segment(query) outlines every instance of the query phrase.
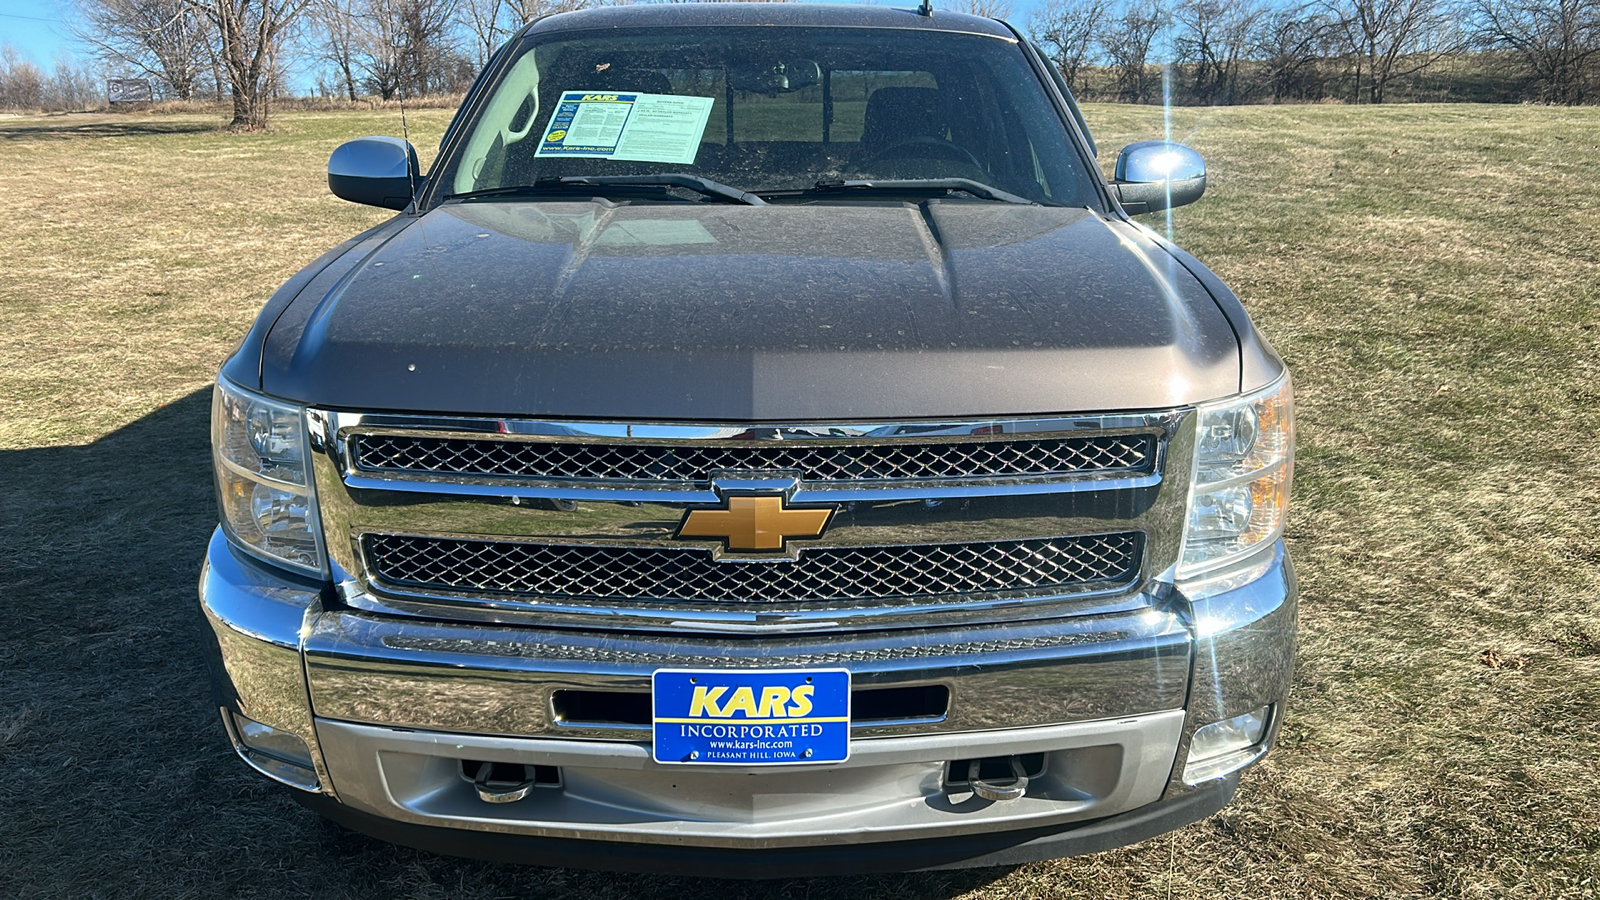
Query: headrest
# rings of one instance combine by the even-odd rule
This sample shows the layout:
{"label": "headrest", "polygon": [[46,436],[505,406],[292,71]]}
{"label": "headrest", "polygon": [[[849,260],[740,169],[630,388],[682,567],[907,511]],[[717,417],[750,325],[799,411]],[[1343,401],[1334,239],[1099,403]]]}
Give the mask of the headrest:
{"label": "headrest", "polygon": [[883,87],[873,91],[867,102],[862,139],[862,144],[889,145],[914,137],[927,136],[945,137],[946,131],[946,116],[941,104],[941,92],[936,88],[908,87]]}

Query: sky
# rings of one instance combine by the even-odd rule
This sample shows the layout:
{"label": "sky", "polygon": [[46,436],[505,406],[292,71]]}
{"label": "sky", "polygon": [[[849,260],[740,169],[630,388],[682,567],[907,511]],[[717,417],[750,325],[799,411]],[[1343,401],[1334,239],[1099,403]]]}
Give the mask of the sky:
{"label": "sky", "polygon": [[[71,15],[70,6],[62,0],[0,0],[0,46],[9,45],[45,69],[52,67],[57,53],[74,57],[79,61],[86,61],[87,55],[83,48],[72,36],[67,24]],[[1020,27],[1025,24],[1028,13],[1040,0],[1013,0],[1013,14],[1007,18]],[[912,6],[920,0],[891,0],[892,5]],[[943,4],[935,0],[935,8]]]}
{"label": "sky", "polygon": [[79,55],[64,21],[65,15],[54,0],[0,0],[0,45],[10,45],[42,66],[50,67],[57,52]]}

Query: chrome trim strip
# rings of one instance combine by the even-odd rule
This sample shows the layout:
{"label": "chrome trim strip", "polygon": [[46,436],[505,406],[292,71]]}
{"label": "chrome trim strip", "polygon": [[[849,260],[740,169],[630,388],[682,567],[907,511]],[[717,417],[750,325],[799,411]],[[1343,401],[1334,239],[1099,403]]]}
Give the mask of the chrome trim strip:
{"label": "chrome trim strip", "polygon": [[[503,503],[448,497],[422,500],[400,493],[367,493],[341,497],[351,508],[339,525],[350,548],[335,560],[356,562],[358,540],[365,534],[403,534],[450,539],[543,542],[576,545],[646,547],[715,551],[722,546],[717,538],[675,537],[687,508],[717,505],[715,500],[699,504],[673,504],[620,500],[586,502],[575,507],[532,500]],[[1148,491],[1093,495],[1045,494],[973,495],[954,502],[922,497],[842,503],[823,538],[807,540],[801,549],[815,549],[1045,539],[1150,530],[1163,523],[1161,497]],[[797,494],[795,504],[819,504],[822,499],[810,494]]]}
{"label": "chrome trim strip", "polygon": [[[507,625],[456,623],[330,611],[319,617],[305,644],[306,671],[317,716],[448,732],[514,735],[615,736],[616,730],[557,723],[552,697],[555,690],[650,691],[652,671],[665,667],[849,667],[856,689],[942,684],[950,690],[949,707],[940,722],[858,724],[854,735],[955,732],[1083,720],[1182,707],[1189,686],[1191,637],[1176,614],[1141,607],[1122,613],[1005,625],[848,634],[684,635],[536,629]],[[631,736],[647,740],[648,729],[634,729]]]}
{"label": "chrome trim strip", "polygon": [[[482,435],[511,440],[579,440],[599,442],[672,444],[687,441],[751,442],[813,440],[841,443],[913,443],[967,442],[975,439],[1012,440],[1025,437],[1030,440],[1104,433],[1171,429],[1180,411],[1163,411],[1056,417],[1016,417],[961,421],[937,420],[898,420],[891,422],[805,424],[759,423],[730,424],[573,421],[471,417],[433,417],[421,415],[328,411],[336,430],[342,435],[355,430],[371,433],[390,431],[417,436],[456,437],[464,435]],[[885,433],[885,429],[913,429],[918,432]],[[1007,428],[997,434],[986,430]]]}

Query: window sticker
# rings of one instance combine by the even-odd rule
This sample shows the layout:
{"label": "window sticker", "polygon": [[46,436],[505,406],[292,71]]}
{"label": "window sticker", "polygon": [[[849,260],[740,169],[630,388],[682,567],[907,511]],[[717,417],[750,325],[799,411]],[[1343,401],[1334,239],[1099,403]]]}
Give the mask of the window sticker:
{"label": "window sticker", "polygon": [[639,93],[609,93],[570,91],[564,92],[535,155],[541,157],[583,157],[619,160],[693,164],[713,103],[713,98]]}

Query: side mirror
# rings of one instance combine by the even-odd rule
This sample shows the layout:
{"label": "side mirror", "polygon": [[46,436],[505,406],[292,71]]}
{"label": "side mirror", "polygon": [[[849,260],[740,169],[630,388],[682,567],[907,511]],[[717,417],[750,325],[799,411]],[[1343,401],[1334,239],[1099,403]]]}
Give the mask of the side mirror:
{"label": "side mirror", "polygon": [[1132,215],[1154,212],[1193,203],[1203,195],[1206,185],[1206,174],[1203,159],[1193,150],[1180,144],[1163,141],[1146,141],[1127,145],[1118,155],[1112,187],[1125,210]]}
{"label": "side mirror", "polygon": [[411,203],[414,189],[420,182],[417,153],[409,142],[393,137],[371,136],[345,142],[334,151],[328,162],[328,182],[331,192],[342,199],[393,210],[403,210]]}

